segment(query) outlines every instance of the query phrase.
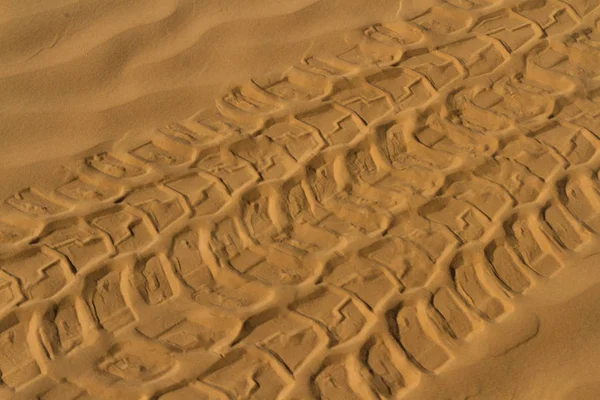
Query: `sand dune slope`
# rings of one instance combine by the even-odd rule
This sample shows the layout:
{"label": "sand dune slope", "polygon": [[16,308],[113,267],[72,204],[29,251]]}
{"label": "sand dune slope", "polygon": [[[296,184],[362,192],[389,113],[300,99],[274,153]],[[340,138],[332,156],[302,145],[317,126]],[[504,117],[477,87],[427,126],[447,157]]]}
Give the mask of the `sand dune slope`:
{"label": "sand dune slope", "polygon": [[[0,35],[3,129],[29,126],[48,118],[46,133],[5,139],[16,150],[33,141],[20,155],[6,156],[6,167],[46,160],[48,164],[28,165],[32,175],[9,174],[7,187],[21,185],[0,204],[0,399],[366,399],[588,397],[600,381],[594,369],[540,391],[540,374],[505,372],[522,378],[518,387],[501,380],[493,360],[509,366],[545,349],[544,343],[568,339],[575,329],[547,330],[565,320],[583,324],[581,344],[595,337],[589,308],[572,305],[594,303],[600,278],[592,269],[600,234],[600,131],[600,3],[590,0],[537,1],[448,0],[436,4],[384,2],[378,7],[357,1],[344,10],[343,1],[258,1],[248,2],[59,2],[41,9],[30,2],[6,2]],[[57,127],[89,126],[76,141],[56,133]],[[114,137],[103,132],[114,125],[123,130],[116,141],[98,144]],[[40,172],[39,165],[61,165],[59,172]],[[547,377],[565,376],[559,367],[547,368]],[[539,356],[535,369],[554,358]],[[36,36],[23,20],[40,28]],[[568,365],[582,366],[571,356]],[[494,380],[481,372],[494,371]]]}

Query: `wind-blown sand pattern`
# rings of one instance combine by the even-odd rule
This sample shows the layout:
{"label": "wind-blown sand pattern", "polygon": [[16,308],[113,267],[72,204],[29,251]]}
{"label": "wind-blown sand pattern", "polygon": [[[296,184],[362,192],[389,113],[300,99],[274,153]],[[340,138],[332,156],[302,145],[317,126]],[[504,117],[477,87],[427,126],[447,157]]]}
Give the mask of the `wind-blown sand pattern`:
{"label": "wind-blown sand pattern", "polygon": [[[449,398],[441,393],[412,398],[431,380],[453,376],[473,360],[473,344],[479,341],[504,342],[497,330],[517,315],[524,298],[549,292],[596,251],[600,229],[600,32],[600,2],[593,0],[447,0],[421,12],[346,32],[347,43],[332,56],[311,53],[289,68],[234,84],[209,107],[143,135],[128,135],[113,146],[67,165],[71,176],[51,191],[28,186],[8,197],[2,204],[0,246],[0,397],[15,399],[344,399]],[[540,331],[539,318],[521,326],[525,335],[512,348],[525,344]],[[590,385],[571,391],[581,398],[598,387]],[[452,398],[479,398],[466,390]],[[498,346],[495,356],[502,357],[509,351]]]}

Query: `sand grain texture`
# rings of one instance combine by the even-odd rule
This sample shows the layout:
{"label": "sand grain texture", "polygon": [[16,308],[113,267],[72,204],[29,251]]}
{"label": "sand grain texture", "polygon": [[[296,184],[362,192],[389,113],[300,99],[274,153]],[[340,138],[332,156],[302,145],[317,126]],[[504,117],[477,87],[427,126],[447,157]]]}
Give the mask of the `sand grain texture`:
{"label": "sand grain texture", "polygon": [[0,114],[4,200],[0,207],[0,399],[332,399],[593,399],[599,388],[596,304],[600,282],[596,267],[600,228],[600,2],[593,0],[447,0],[438,2],[294,1],[250,1],[4,2],[0,7]]}

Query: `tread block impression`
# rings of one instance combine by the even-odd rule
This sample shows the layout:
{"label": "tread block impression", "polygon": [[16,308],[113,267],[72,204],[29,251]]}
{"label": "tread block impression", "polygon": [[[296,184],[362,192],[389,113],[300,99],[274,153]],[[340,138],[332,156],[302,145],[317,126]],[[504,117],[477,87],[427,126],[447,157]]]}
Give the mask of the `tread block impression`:
{"label": "tread block impression", "polygon": [[[220,231],[215,238],[215,249],[222,248],[224,241],[235,237],[239,238],[236,251],[227,256],[221,251],[221,258],[228,259],[228,264],[241,274],[251,279],[257,279],[268,285],[283,285],[298,284],[311,277],[314,272],[315,259],[308,259],[313,251],[319,251],[318,236],[310,237],[310,230],[289,226],[284,231],[278,220],[278,216],[274,209],[278,206],[275,196],[275,187],[261,186],[246,193],[242,199],[242,219],[245,229],[243,229],[250,241],[247,248],[243,243],[240,227],[236,228],[235,221],[225,220],[223,225],[219,226]],[[225,232],[228,225],[231,229],[231,235]]]}
{"label": "tread block impression", "polygon": [[498,185],[508,192],[516,201],[522,204],[535,201],[544,186],[543,179],[533,174],[530,169],[512,159],[503,157],[496,157],[498,158],[488,160],[474,171],[475,175],[488,180]]}
{"label": "tread block impression", "polygon": [[491,223],[488,217],[481,211],[464,200],[460,200],[454,197],[440,197],[432,200],[419,208],[419,214],[433,222],[446,226],[464,243],[479,239],[489,227]]}
{"label": "tread block impression", "polygon": [[445,54],[439,51],[428,51],[420,54],[415,54],[399,63],[400,67],[406,68],[416,72],[426,77],[435,89],[439,90],[446,86],[465,74],[464,69],[456,59]]}
{"label": "tread block impression", "polygon": [[525,265],[538,274],[545,277],[550,277],[563,267],[556,255],[556,249],[540,228],[542,222],[533,215],[521,214],[516,214],[506,220],[504,225],[505,237],[508,244],[519,257]]}
{"label": "tread block impression", "polygon": [[559,99],[557,102],[558,107],[557,114],[557,118],[570,122],[570,123],[584,128],[590,131],[596,136],[600,135],[600,130],[598,129],[600,118],[600,114],[597,109],[600,105],[600,89],[594,89],[589,91],[585,98]]}
{"label": "tread block impression", "polygon": [[133,278],[133,282],[138,291],[146,303],[150,305],[156,305],[164,302],[173,296],[173,290],[165,273],[165,268],[168,268],[168,262],[162,255],[156,255],[140,262],[134,269]]}
{"label": "tread block impression", "polygon": [[216,109],[213,108],[209,109],[204,109],[197,113],[186,121],[186,126],[198,131],[210,138],[223,140],[225,138],[234,136],[235,137],[246,133],[250,133],[255,130],[255,124],[249,121],[233,120]]}
{"label": "tread block impression", "polygon": [[450,288],[443,287],[436,291],[431,301],[432,309],[431,315],[434,321],[440,325],[441,330],[453,338],[464,340],[468,338],[479,326],[478,322],[460,301],[457,294]]}
{"label": "tread block impression", "polygon": [[460,296],[463,302],[467,305],[481,317],[490,320],[495,320],[507,312],[506,306],[493,294],[489,285],[483,278],[480,266],[480,263],[475,264],[476,260],[470,255],[459,253],[454,259],[450,266],[450,271],[457,292]]}
{"label": "tread block impression", "polygon": [[440,48],[439,51],[447,55],[454,57],[460,61],[468,72],[469,76],[475,77],[487,74],[492,72],[502,65],[508,58],[508,53],[502,45],[494,43],[493,41],[479,37],[468,37],[452,43],[451,43]]}
{"label": "tread block impression", "polygon": [[199,248],[200,243],[198,234],[191,230],[185,230],[174,237],[171,253],[175,269],[177,273],[186,284],[194,290],[198,290],[204,286],[209,284],[214,281],[211,271],[204,261]]}
{"label": "tread block impression", "polygon": [[165,393],[162,393],[155,399],[160,400],[223,400],[227,399],[225,394],[207,385],[197,381],[194,381],[185,386],[172,389]]}
{"label": "tread block impression", "polygon": [[377,66],[386,66],[395,60],[396,51],[382,51],[382,49],[376,49],[370,46],[365,46],[365,44],[361,43],[339,53],[335,58],[336,61],[340,61],[343,69],[354,72],[366,68]]}
{"label": "tread block impression", "polygon": [[332,215],[323,208],[318,206],[313,209],[310,197],[310,191],[306,191],[299,182],[291,182],[284,186],[283,192],[284,196],[284,211],[291,225],[290,229],[288,229],[274,240],[289,249],[290,246],[303,252],[313,252],[335,247],[340,238],[340,232],[351,230],[347,223]]}
{"label": "tread block impression", "polygon": [[321,76],[307,73],[297,68],[292,68],[284,74],[273,74],[258,78],[253,79],[253,83],[281,101],[293,103],[306,102],[325,95],[328,90],[330,85],[327,79]]}
{"label": "tread block impression", "polygon": [[269,246],[246,249],[229,261],[229,263],[236,271],[250,279],[256,279],[268,285],[274,286],[283,285],[292,285],[299,284],[311,277],[313,272],[314,267],[305,264],[298,258],[275,247]]}
{"label": "tread block impression", "polygon": [[131,210],[127,210],[122,207],[115,207],[89,216],[90,225],[106,233],[110,238],[112,243],[119,254],[134,251],[139,251],[147,246],[153,239],[155,231],[151,223],[141,216]]}
{"label": "tread block impression", "polygon": [[[435,271],[435,261],[422,245],[405,238],[399,237],[388,237],[382,239],[366,248],[361,251],[367,258],[376,262],[381,265],[385,266],[402,284],[405,288],[410,289],[424,286]],[[377,290],[378,296],[383,294]]]}
{"label": "tread block impression", "polygon": [[403,306],[396,315],[395,322],[396,326],[392,327],[392,331],[396,331],[398,341],[409,357],[419,368],[429,372],[436,372],[451,360],[451,356],[439,341],[435,338],[435,334],[431,328],[425,324],[425,318],[419,308],[414,306],[408,307]]}
{"label": "tread block impression", "polygon": [[209,241],[210,250],[219,261],[230,261],[244,252],[249,246],[249,241],[244,233],[243,223],[236,217],[228,216],[216,223],[211,233]]}
{"label": "tread block impression", "polygon": [[130,154],[148,164],[163,166],[176,166],[182,164],[191,160],[192,152],[189,147],[176,142],[176,141],[157,138],[140,145],[129,152]]}
{"label": "tread block impression", "polygon": [[218,136],[216,139],[213,132],[203,126],[199,130],[197,126],[190,126],[193,125],[197,125],[190,121],[184,121],[182,122],[173,122],[157,129],[158,133],[163,135],[169,139],[185,145],[204,145],[222,137]]}
{"label": "tread block impression", "polygon": [[356,255],[348,257],[339,257],[328,262],[322,277],[322,281],[345,290],[351,293],[364,302],[372,309],[378,309],[380,304],[388,299],[390,295],[402,289],[396,282],[392,275],[379,265],[368,259]]}
{"label": "tread block impression", "polygon": [[20,320],[15,314],[11,314],[0,320],[0,371],[2,375],[2,381],[11,388],[15,389],[33,380],[41,374],[40,368],[31,353],[27,339],[28,321]]}
{"label": "tread block impression", "polygon": [[202,216],[215,214],[231,200],[227,189],[221,180],[214,176],[206,173],[199,172],[182,176],[166,182],[165,186],[183,195],[192,207],[196,215]]}
{"label": "tread block impression", "polygon": [[495,220],[514,205],[514,200],[508,193],[499,186],[487,180],[476,176],[470,173],[460,172],[449,175],[446,180],[446,185],[443,189],[444,196],[451,196],[461,201],[468,203],[480,211],[490,220]]}
{"label": "tread block impression", "polygon": [[2,269],[19,280],[24,294],[31,299],[35,299],[51,297],[62,289],[69,281],[73,279],[73,273],[67,263],[56,254],[46,248],[40,247],[28,249],[18,255],[6,260],[2,264]]}
{"label": "tread block impression", "polygon": [[406,211],[396,216],[394,223],[388,232],[388,236],[396,236],[413,243],[418,247],[424,250],[426,255],[432,262],[436,262],[457,247],[459,242],[453,233],[448,229],[432,222],[412,211]]}
{"label": "tread block impression", "polygon": [[50,199],[35,189],[33,188],[27,188],[6,199],[5,204],[33,218],[46,217],[61,213],[66,211],[66,207]]}
{"label": "tread block impression", "polygon": [[[352,235],[370,233],[383,230],[389,225],[390,219],[389,213],[378,204],[377,198],[369,195],[348,185],[344,185],[337,180],[339,174],[335,166],[338,162],[328,160],[324,157],[318,156],[307,167],[304,183],[307,190],[305,195],[315,201],[312,206],[321,221],[319,225],[340,235],[348,234]],[[374,168],[367,158],[359,161],[370,169]]]}
{"label": "tread block impression", "polygon": [[19,227],[12,223],[6,223],[0,220],[0,248],[3,247],[9,248],[27,239],[31,239],[34,235],[34,230],[22,227]]}
{"label": "tread block impression", "polygon": [[230,112],[235,116],[234,118],[251,116],[267,115],[276,111],[281,106],[271,101],[260,89],[253,85],[244,85],[235,87],[225,94],[218,103],[221,108],[226,112]]}
{"label": "tread block impression", "polygon": [[[308,190],[303,190],[304,199],[310,204],[309,213],[304,212],[302,217],[310,217],[305,222],[316,224],[320,228],[326,229],[336,235],[358,235],[379,230],[387,224],[387,218],[383,212],[379,212],[368,203],[356,197],[353,193],[343,189],[336,180],[333,165],[320,155],[308,165],[303,185]],[[301,192],[296,191],[294,195],[302,196]]]}
{"label": "tread block impression", "polygon": [[416,156],[413,152],[408,149],[407,141],[404,130],[397,124],[395,124],[382,131],[379,132],[377,139],[378,146],[387,161],[393,169],[389,175],[378,182],[377,187],[402,194],[409,195],[433,194],[443,184],[443,174],[439,171],[448,161],[448,157],[442,157],[423,159]]}
{"label": "tread block impression", "polygon": [[123,160],[116,155],[104,152],[105,153],[99,153],[85,159],[85,164],[92,170],[105,176],[116,179],[133,178],[143,175],[147,172],[143,167],[131,164]]}
{"label": "tread block impression", "polygon": [[114,382],[124,381],[130,384],[139,384],[156,379],[165,374],[170,370],[175,367],[176,363],[174,359],[166,350],[159,346],[142,340],[128,340],[124,342],[116,344],[108,350],[107,355],[98,361],[97,366],[98,370]]}
{"label": "tread block impression", "polygon": [[548,277],[552,275],[562,268],[562,264],[556,256],[556,248],[540,228],[542,224],[540,219],[533,215],[523,214],[517,213],[508,218],[504,224],[505,239],[507,244],[519,258],[521,262],[541,276]]}
{"label": "tread block impression", "polygon": [[542,228],[547,235],[560,247],[568,251],[575,251],[591,239],[591,233],[584,228],[558,201],[550,201],[541,210],[542,221],[543,220]]}
{"label": "tread block impression", "polygon": [[594,79],[600,75],[600,69],[597,64],[600,59],[600,50],[597,44],[598,40],[595,36],[591,29],[583,29],[569,35],[561,41],[554,41],[541,45],[534,49],[528,58],[528,62],[531,67],[535,67],[536,72],[540,72],[539,76],[549,82],[555,81],[557,82],[564,81],[563,85],[570,81],[575,80],[582,82],[587,82]]}
{"label": "tread block impression", "polygon": [[586,130],[571,127],[555,122],[537,130],[532,133],[532,137],[557,151],[571,165],[579,165],[587,162],[595,155],[599,145],[598,138]]}
{"label": "tread block impression", "polygon": [[83,177],[77,177],[62,185],[56,189],[56,192],[66,197],[71,200],[81,201],[100,202],[114,197],[118,195],[119,191],[115,188],[105,185],[96,185]]}
{"label": "tread block impression", "polygon": [[505,46],[508,51],[513,52],[521,47],[537,35],[536,34],[533,27],[529,21],[513,13],[505,11],[502,11],[484,16],[473,29],[474,32],[484,34],[499,40]]}
{"label": "tread block impression", "polygon": [[332,216],[343,224],[348,227],[338,231],[341,233],[351,234],[354,230],[358,235],[371,234],[375,232],[383,232],[389,225],[391,217],[387,211],[380,207],[375,200],[360,195],[351,190],[348,189],[336,194],[331,200],[326,203],[326,207],[332,212]]}
{"label": "tread block impression", "polygon": [[122,271],[118,270],[110,270],[106,267],[93,273],[86,277],[86,286],[85,297],[89,307],[96,321],[106,330],[113,332],[128,325],[133,323],[136,319],[125,299],[121,290],[121,281]]}
{"label": "tread block impression", "polygon": [[517,123],[525,123],[539,117],[550,117],[554,109],[554,101],[550,95],[553,91],[527,79],[521,73],[500,78],[486,88],[471,88],[460,90],[449,97],[449,104],[454,113],[453,118],[468,128],[484,132],[500,131],[513,126]]}
{"label": "tread block impression", "polygon": [[361,397],[352,386],[349,372],[347,369],[348,362],[342,358],[334,358],[325,362],[317,373],[313,381],[313,390],[316,398],[329,399],[336,399],[359,400]]}
{"label": "tread block impression", "polygon": [[350,143],[365,130],[365,124],[355,115],[341,106],[334,104],[327,104],[296,116],[301,121],[319,130],[319,131],[324,138],[331,146]]}
{"label": "tread block impression", "polygon": [[392,110],[392,105],[386,93],[373,86],[355,79],[354,81],[344,81],[344,83],[339,85],[335,89],[332,99],[338,103],[351,110],[361,117],[366,124],[370,124],[374,121],[384,116]]}
{"label": "tread block impression", "polygon": [[550,1],[528,0],[516,6],[514,10],[519,14],[538,24],[548,35],[558,34],[566,31],[575,25],[577,22],[575,18],[564,4],[560,2]]}
{"label": "tread block impression", "polygon": [[[345,165],[349,173],[360,187],[367,185],[376,186],[378,182],[389,173],[389,169],[378,153],[377,147],[365,141],[355,146],[348,151],[345,156]],[[380,197],[373,200],[381,202]],[[384,204],[387,201],[383,200]]]}
{"label": "tread block impression", "polygon": [[361,370],[361,374],[369,384],[373,392],[379,395],[380,398],[396,398],[401,392],[409,387],[410,383],[407,378],[411,378],[410,374],[401,372],[406,369],[407,360],[395,353],[392,349],[395,345],[387,342],[381,337],[375,336],[368,339],[360,351],[360,359],[364,365],[364,369]]}
{"label": "tread block impression", "polygon": [[578,15],[582,17],[590,13],[599,7],[600,5],[593,0],[560,0],[569,5],[576,11]]}
{"label": "tread block impression", "polygon": [[328,78],[336,78],[347,74],[348,70],[348,65],[344,65],[340,60],[332,57],[328,57],[308,56],[310,57],[303,58],[298,67],[307,72],[318,76],[322,76]]}
{"label": "tread block impression", "polygon": [[297,120],[290,119],[281,121],[269,126],[263,130],[262,134],[269,138],[280,146],[286,149],[289,154],[297,161],[301,162],[314,154],[325,146],[325,141],[319,134],[316,129],[312,128],[308,125],[304,124]]}
{"label": "tread block impression", "polygon": [[176,194],[165,187],[157,186],[148,187],[137,189],[126,196],[123,202],[137,208],[144,212],[152,222],[157,232],[161,232],[184,216],[186,212],[186,208]]}
{"label": "tread block impression", "polygon": [[58,382],[56,382],[52,388],[41,393],[39,397],[40,400],[99,400],[99,398],[88,395],[90,394],[87,391],[68,381],[68,380],[63,379]]}
{"label": "tread block impression", "polygon": [[366,77],[367,82],[384,91],[390,96],[400,111],[412,108],[421,107],[425,105],[431,97],[435,94],[435,90],[429,81],[419,74],[407,68],[399,67],[394,67]]}
{"label": "tread block impression", "polygon": [[362,311],[357,302],[347,295],[333,289],[325,287],[320,287],[312,293],[292,304],[290,309],[312,320],[324,328],[329,335],[332,345],[340,344],[352,339],[363,329],[367,321],[365,316],[366,310]]}
{"label": "tread block impression", "polygon": [[79,300],[71,296],[62,299],[58,302],[50,306],[43,316],[40,328],[38,334],[40,340],[51,360],[68,354],[83,344],[84,340],[83,333],[76,304]]}
{"label": "tread block impression", "polygon": [[0,312],[4,313],[3,312],[17,305],[22,301],[24,296],[19,286],[19,283],[16,278],[12,276],[0,269]]}
{"label": "tread block impression", "polygon": [[[184,314],[169,312],[161,317],[148,319],[137,327],[137,331],[150,338],[155,339],[170,350],[179,353],[183,353],[195,351],[206,351],[218,353],[221,349],[232,341],[241,324],[236,318],[219,313],[199,311]],[[156,323],[158,319],[161,323]]]}
{"label": "tread block impression", "polygon": [[444,169],[450,167],[457,158],[458,155],[447,151],[440,151],[440,146],[437,146],[438,142],[443,141],[445,136],[443,128],[442,131],[431,126],[419,126],[411,136],[415,139],[413,140],[407,141],[408,148],[410,152],[416,158],[418,157],[422,162],[426,162],[433,167]]}
{"label": "tread block impression", "polygon": [[466,15],[460,10],[446,8],[439,6],[431,7],[428,11],[412,19],[410,22],[416,25],[421,29],[426,32],[433,35],[447,35],[455,33],[467,27],[472,22],[470,18],[466,18]]}
{"label": "tread block impression", "polygon": [[563,170],[567,167],[568,163],[559,156],[554,150],[542,144],[536,140],[524,136],[520,136],[516,139],[503,143],[503,148],[498,153],[496,158],[505,157],[510,159],[526,167],[529,171],[543,180],[546,181],[559,171]]}
{"label": "tread block impression", "polygon": [[363,30],[363,34],[368,38],[375,42],[392,47],[400,47],[407,46],[422,40],[423,36],[419,29],[405,22],[395,22],[388,24],[381,24],[379,23],[368,26]]}
{"label": "tread block impression", "polygon": [[463,10],[477,10],[492,6],[499,2],[501,0],[444,0],[443,2],[447,4]]}
{"label": "tread block impression", "polygon": [[251,317],[245,322],[240,335],[236,341],[242,345],[255,345],[277,356],[290,371],[297,371],[313,355],[327,343],[327,337],[314,328],[312,324],[291,313],[271,310]]}
{"label": "tread block impression", "polygon": [[231,398],[244,398],[249,400],[270,399],[276,399],[286,387],[292,382],[290,377],[258,351],[249,350],[235,350],[226,355],[206,371],[199,380],[219,389]]}
{"label": "tread block impression", "polygon": [[577,220],[584,223],[586,227],[595,233],[600,233],[600,212],[595,206],[600,200],[600,191],[593,181],[593,178],[588,175],[570,176],[558,182],[558,190],[561,201]]}
{"label": "tread block impression", "polygon": [[213,147],[200,153],[199,160],[196,166],[202,170],[215,176],[221,180],[226,186],[228,190],[232,193],[247,187],[256,182],[260,177],[256,170],[246,161],[241,158],[236,156],[224,147]]}
{"label": "tread block impression", "polygon": [[264,289],[233,277],[229,277],[221,283],[217,281],[211,270],[204,260],[200,250],[200,236],[192,230],[185,230],[174,237],[171,253],[175,272],[192,291],[191,295],[194,300],[202,304],[208,304],[221,309],[234,310],[248,307],[265,299],[264,291],[261,295],[258,289]]}
{"label": "tread block impression", "polygon": [[231,145],[230,150],[237,156],[252,164],[261,176],[263,180],[281,179],[291,171],[297,168],[297,164],[293,158],[288,154],[286,150],[277,143],[264,134],[253,138],[246,138]]}
{"label": "tread block impression", "polygon": [[64,220],[47,226],[45,230],[41,235],[40,243],[64,255],[77,272],[89,265],[100,261],[113,255],[114,251],[104,236],[100,234],[81,221],[77,220]]}
{"label": "tread block impression", "polygon": [[524,269],[519,259],[511,250],[505,241],[501,239],[498,239],[493,241],[485,247],[484,251],[487,262],[490,269],[496,278],[510,291],[514,293],[521,294],[525,292],[531,285],[531,281],[524,271]]}
{"label": "tread block impression", "polygon": [[432,113],[427,118],[427,122],[419,126],[413,135],[417,141],[428,148],[438,153],[429,157],[434,158],[441,158],[442,154],[447,159],[449,154],[454,158],[472,158],[490,156],[499,146],[497,139],[452,123],[446,119],[442,119],[438,114]]}

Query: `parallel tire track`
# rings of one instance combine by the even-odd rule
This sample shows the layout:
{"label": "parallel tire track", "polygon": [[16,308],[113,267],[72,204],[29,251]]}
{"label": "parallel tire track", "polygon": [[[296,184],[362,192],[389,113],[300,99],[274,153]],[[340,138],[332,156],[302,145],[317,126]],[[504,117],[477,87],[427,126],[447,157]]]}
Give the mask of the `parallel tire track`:
{"label": "parallel tire track", "polygon": [[0,239],[0,365],[3,397],[29,399],[139,398],[166,399],[286,398],[361,399],[400,398],[416,386],[422,374],[442,374],[461,353],[461,346],[513,311],[512,299],[553,276],[589,252],[600,233],[599,138],[598,125],[600,38],[598,31],[599,5],[585,0],[505,2],[447,0],[419,17],[394,24],[377,24],[349,34],[355,43],[334,57],[309,57],[287,71],[237,86],[217,100],[215,108],[157,129],[149,142],[129,143],[80,161],[71,179],[49,194],[29,187],[5,200]]}

